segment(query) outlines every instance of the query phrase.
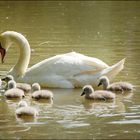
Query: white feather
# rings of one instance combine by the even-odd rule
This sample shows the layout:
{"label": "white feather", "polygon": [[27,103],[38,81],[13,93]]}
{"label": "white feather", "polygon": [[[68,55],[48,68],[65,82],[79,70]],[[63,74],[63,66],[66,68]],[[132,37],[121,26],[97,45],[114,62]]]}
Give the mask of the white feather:
{"label": "white feather", "polygon": [[114,77],[123,69],[124,59],[118,63],[112,66],[108,66],[107,64],[100,60],[96,58],[90,57],[74,52],[58,55],[55,56],[44,60],[34,65],[30,68],[27,69],[29,63],[30,57],[30,47],[28,42],[24,36],[16,32],[10,31],[8,31],[1,34],[1,38],[0,39],[2,47],[6,49],[9,47],[7,42],[12,42],[16,44],[20,49],[20,56],[16,65],[12,68],[8,74],[10,74],[14,76],[15,80],[19,82],[23,82],[33,84],[34,82],[38,82],[41,86],[46,87],[65,88],[69,88],[82,87],[87,84],[94,86],[98,85],[97,84],[97,79],[103,75],[107,75],[109,78]]}

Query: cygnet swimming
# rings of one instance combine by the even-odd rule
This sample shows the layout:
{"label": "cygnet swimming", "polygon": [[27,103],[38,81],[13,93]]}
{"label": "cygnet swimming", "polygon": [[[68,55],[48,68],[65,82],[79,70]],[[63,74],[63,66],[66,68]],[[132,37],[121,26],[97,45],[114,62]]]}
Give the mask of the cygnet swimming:
{"label": "cygnet swimming", "polygon": [[8,90],[3,94],[8,98],[24,98],[25,97],[24,92],[23,90],[16,88],[16,82],[14,80],[10,80],[8,83]]}
{"label": "cygnet swimming", "polygon": [[87,99],[96,100],[111,100],[115,98],[115,94],[109,91],[101,90],[94,91],[93,87],[91,85],[87,85],[83,87],[83,90],[81,96],[85,95],[86,100]]}
{"label": "cygnet swimming", "polygon": [[18,108],[16,110],[16,114],[18,117],[29,116],[36,117],[38,115],[38,111],[34,108],[29,106],[28,105],[26,101],[20,101],[18,104]]}
{"label": "cygnet swimming", "polygon": [[44,99],[53,100],[53,93],[49,90],[41,90],[39,83],[36,83],[32,84],[32,89],[33,93],[32,94],[32,98],[37,99],[35,100]]}
{"label": "cygnet swimming", "polygon": [[105,90],[116,91],[123,91],[121,92],[125,91],[129,91],[133,90],[134,86],[131,84],[127,82],[117,82],[110,84],[108,77],[104,76],[103,76],[99,79],[99,83],[98,86],[103,85],[103,89]]}
{"label": "cygnet swimming", "polygon": [[[31,90],[31,85],[26,83],[16,83],[16,87],[25,91],[26,92],[32,91]],[[4,81],[8,83],[10,80],[14,80],[14,77],[11,75],[7,75],[6,77],[2,79]]]}

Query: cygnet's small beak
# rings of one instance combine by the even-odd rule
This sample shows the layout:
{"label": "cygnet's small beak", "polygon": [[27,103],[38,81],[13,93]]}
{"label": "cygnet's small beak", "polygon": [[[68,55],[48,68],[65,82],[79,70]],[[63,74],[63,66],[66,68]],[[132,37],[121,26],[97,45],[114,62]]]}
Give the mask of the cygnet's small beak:
{"label": "cygnet's small beak", "polygon": [[1,59],[2,63],[4,63],[4,59],[6,52],[7,51],[3,48],[2,47],[0,42],[0,47]]}
{"label": "cygnet's small beak", "polygon": [[4,81],[7,79],[5,78],[3,78],[0,80]]}
{"label": "cygnet's small beak", "polygon": [[102,85],[101,81],[98,85],[98,88],[101,84]]}
{"label": "cygnet's small beak", "polygon": [[81,95],[82,96],[86,93],[83,91]]}
{"label": "cygnet's small beak", "polygon": [[0,79],[3,81],[8,82],[9,80],[8,81],[7,77],[4,77]]}

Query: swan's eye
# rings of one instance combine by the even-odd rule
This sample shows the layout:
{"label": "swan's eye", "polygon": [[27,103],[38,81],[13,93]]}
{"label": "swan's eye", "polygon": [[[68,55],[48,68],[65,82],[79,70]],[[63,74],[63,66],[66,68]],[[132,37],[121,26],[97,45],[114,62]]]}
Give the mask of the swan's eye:
{"label": "swan's eye", "polygon": [[0,42],[0,47],[1,59],[2,63],[4,63],[4,59],[6,52],[7,51],[3,48],[2,47]]}

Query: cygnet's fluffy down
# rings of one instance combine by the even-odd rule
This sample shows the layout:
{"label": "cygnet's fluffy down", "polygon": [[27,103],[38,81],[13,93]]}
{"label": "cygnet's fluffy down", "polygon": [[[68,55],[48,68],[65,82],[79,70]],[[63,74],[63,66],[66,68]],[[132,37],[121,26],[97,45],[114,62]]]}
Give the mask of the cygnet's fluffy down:
{"label": "cygnet's fluffy down", "polygon": [[81,96],[85,95],[86,100],[87,99],[96,100],[111,100],[115,98],[115,94],[109,91],[101,90],[94,91],[93,87],[91,85],[87,85],[83,87],[83,90]]}
{"label": "cygnet's fluffy down", "polygon": [[[24,91],[24,92],[28,92],[31,91],[31,85],[26,83],[16,83],[16,87]],[[14,77],[11,75],[7,75],[6,77],[1,80],[3,80],[8,83],[10,80],[14,80]]]}
{"label": "cygnet's fluffy down", "polygon": [[26,101],[20,101],[18,105],[18,108],[16,110],[16,114],[18,117],[29,116],[36,117],[38,115],[38,111],[34,108],[29,106],[28,105]]}
{"label": "cygnet's fluffy down", "polygon": [[41,99],[45,99],[52,100],[53,98],[53,93],[51,91],[47,90],[41,90],[40,85],[38,83],[34,83],[32,86],[32,92],[33,90],[32,97],[33,98],[37,100]]}
{"label": "cygnet's fluffy down", "polygon": [[31,90],[31,85],[26,83],[17,83],[17,88],[24,90],[26,92],[32,91]]}
{"label": "cygnet's fluffy down", "polygon": [[125,91],[129,91],[133,90],[134,86],[131,84],[127,82],[117,82],[110,84],[108,77],[104,76],[103,76],[99,79],[99,83],[98,86],[103,85],[103,89],[105,90],[116,91],[123,91],[121,92]]}
{"label": "cygnet's fluffy down", "polygon": [[32,92],[38,91],[42,89],[41,88],[39,84],[40,83],[33,83],[32,86]]}
{"label": "cygnet's fluffy down", "polygon": [[16,88],[16,82],[13,80],[12,80],[8,82],[8,90],[3,94],[8,98],[24,98],[25,96],[23,90]]}

